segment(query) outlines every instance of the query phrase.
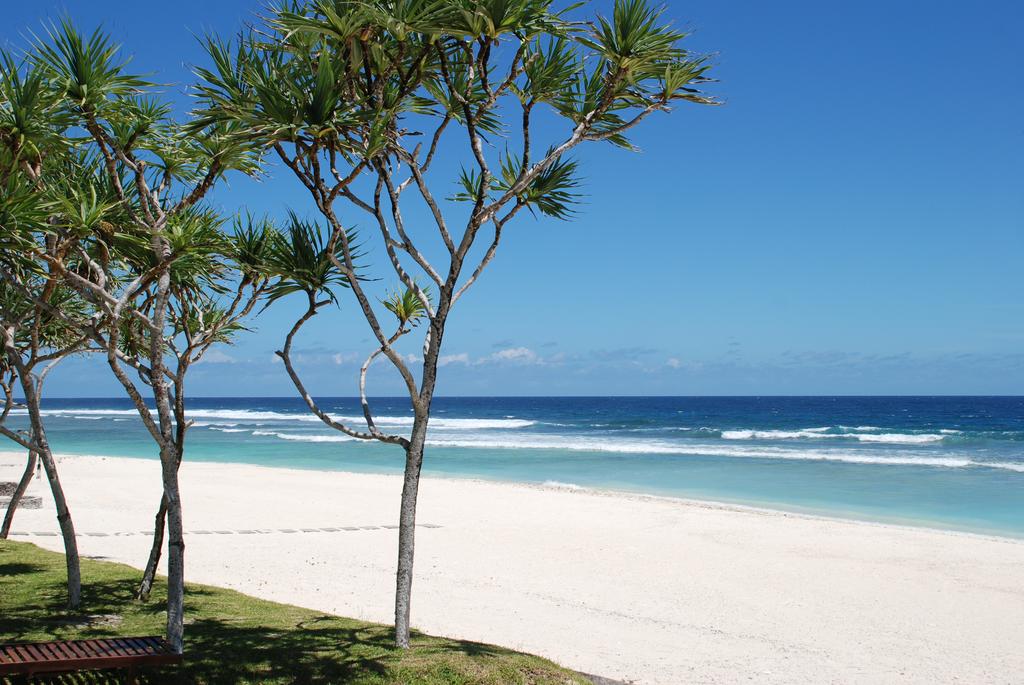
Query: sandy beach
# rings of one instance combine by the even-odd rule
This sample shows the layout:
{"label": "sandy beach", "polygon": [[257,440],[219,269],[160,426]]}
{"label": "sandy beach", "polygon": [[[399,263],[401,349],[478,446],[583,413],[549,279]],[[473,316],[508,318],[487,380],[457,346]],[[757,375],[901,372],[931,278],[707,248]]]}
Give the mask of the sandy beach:
{"label": "sandy beach", "polygon": [[[542,655],[577,670],[638,683],[1013,683],[1024,675],[1024,541],[648,497],[474,481],[425,478],[421,490],[412,623],[433,634],[490,642]],[[374,621],[391,621],[399,476],[291,470],[233,464],[187,463],[182,466],[188,581],[233,588],[260,597]],[[59,464],[84,555],[141,565],[147,554],[152,517],[160,493],[156,461],[91,457],[62,457]],[[43,496],[44,509],[19,511],[12,537],[60,551],[61,544],[44,480],[35,479],[28,493]],[[0,479],[13,479],[23,462],[20,454],[0,453]]]}

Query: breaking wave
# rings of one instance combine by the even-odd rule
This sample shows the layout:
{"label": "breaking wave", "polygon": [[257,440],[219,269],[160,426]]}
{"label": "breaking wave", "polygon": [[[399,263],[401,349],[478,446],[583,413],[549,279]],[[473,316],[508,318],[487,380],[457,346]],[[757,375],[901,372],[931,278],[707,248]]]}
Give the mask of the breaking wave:
{"label": "breaking wave", "polygon": [[[658,441],[621,440],[564,436],[517,436],[508,435],[499,437],[483,436],[468,436],[461,438],[428,439],[427,444],[434,447],[504,450],[562,450],[576,452],[589,452],[690,457],[717,457],[795,461],[809,461],[891,466],[911,466],[941,468],[985,467],[1024,473],[1024,465],[1010,462],[986,462],[949,454],[930,455],[905,451],[879,452],[851,449],[795,449],[782,447],[700,444],[681,444]],[[251,435],[277,438],[282,440],[313,443],[362,442],[355,438],[339,434],[331,435],[283,433],[278,431],[254,430]]]}
{"label": "breaking wave", "polygon": [[922,444],[942,441],[949,435],[956,434],[960,431],[943,430],[938,433],[876,433],[862,432],[869,430],[883,430],[875,427],[863,426],[850,429],[841,426],[836,428],[845,432],[828,432],[835,430],[830,427],[801,429],[797,430],[758,430],[754,429],[724,430],[720,433],[721,438],[727,440],[782,440],[805,439],[837,439],[856,440],[861,442],[895,444]]}
{"label": "breaking wave", "polygon": [[[187,412],[189,419],[197,420],[195,426],[251,424],[268,421],[320,423],[320,419],[308,412],[297,413],[253,410],[207,409],[195,409]],[[431,418],[430,425],[435,428],[458,430],[518,429],[536,425],[537,421],[513,418]],[[97,419],[105,417],[137,416],[137,411],[132,409],[44,409],[42,413],[46,415],[65,416],[80,419]],[[375,416],[374,420],[379,426],[412,427],[413,416]],[[334,416],[337,420],[355,425],[365,424],[363,416]],[[25,410],[15,411],[23,414]]]}
{"label": "breaking wave", "polygon": [[[658,424],[657,420],[616,420],[592,422],[591,416],[568,423],[559,415],[529,419],[510,415],[476,418],[458,418],[442,415],[431,418],[428,444],[436,447],[483,450],[516,450],[580,452],[687,457],[705,457],[925,467],[956,469],[974,467],[999,470],[1007,474],[1024,472],[1024,460],[1014,446],[1024,441],[1024,432],[1000,430],[965,430],[926,425],[916,429],[865,425],[822,425],[809,421],[807,428],[726,428],[696,425],[686,426],[674,421]],[[325,428],[317,417],[302,410],[224,409],[201,408],[188,412],[195,426],[225,434],[250,436],[296,443],[363,443],[357,439]],[[43,413],[78,420],[137,421],[135,409],[68,408],[46,408]],[[414,418],[393,409],[393,414],[374,417],[381,431],[407,435]],[[358,430],[365,430],[365,419],[349,407],[343,416],[335,417]],[[976,442],[984,449],[970,448]]]}
{"label": "breaking wave", "polygon": [[330,435],[317,435],[291,434],[272,431],[254,430],[251,435],[274,437],[284,440],[317,443],[346,442],[358,440],[344,434]]}

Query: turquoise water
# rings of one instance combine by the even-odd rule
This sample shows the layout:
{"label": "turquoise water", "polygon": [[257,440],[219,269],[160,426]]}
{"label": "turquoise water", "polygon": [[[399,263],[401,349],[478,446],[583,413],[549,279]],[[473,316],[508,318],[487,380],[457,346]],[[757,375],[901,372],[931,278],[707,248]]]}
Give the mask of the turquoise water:
{"label": "turquoise water", "polygon": [[[425,474],[600,488],[711,500],[1024,537],[1024,397],[808,398],[658,398],[441,398],[436,401],[424,470]],[[400,473],[404,459],[400,448],[350,439],[323,426],[294,398],[193,399],[187,459],[301,468]],[[155,457],[153,444],[127,403],[110,399],[64,399],[46,404],[48,431],[55,450],[74,454]],[[382,430],[407,432],[411,419],[406,402],[381,398],[374,403]],[[355,399],[324,399],[329,412],[355,420],[361,413]]]}

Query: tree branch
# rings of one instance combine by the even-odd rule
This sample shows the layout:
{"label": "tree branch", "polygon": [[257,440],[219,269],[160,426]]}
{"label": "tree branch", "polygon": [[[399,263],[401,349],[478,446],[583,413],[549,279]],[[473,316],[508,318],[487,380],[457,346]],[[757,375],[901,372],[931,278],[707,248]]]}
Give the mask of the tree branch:
{"label": "tree branch", "polygon": [[295,336],[306,322],[313,317],[326,302],[315,302],[314,297],[310,293],[307,311],[295,322],[286,337],[283,349],[276,352],[277,356],[281,358],[291,381],[309,409],[316,416],[326,425],[353,438],[364,440],[376,440],[387,443],[398,444],[404,447],[408,446],[408,440],[399,436],[390,436],[373,432],[367,433],[355,430],[334,419],[322,410],[306,389],[298,374],[295,370],[291,358],[291,349]]}

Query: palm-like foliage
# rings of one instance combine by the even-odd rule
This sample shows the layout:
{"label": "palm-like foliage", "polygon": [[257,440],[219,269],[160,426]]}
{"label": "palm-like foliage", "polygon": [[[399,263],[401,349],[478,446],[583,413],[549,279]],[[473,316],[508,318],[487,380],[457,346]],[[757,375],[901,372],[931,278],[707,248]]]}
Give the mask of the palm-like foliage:
{"label": "palm-like foliage", "polygon": [[614,67],[628,72],[633,80],[652,76],[658,67],[682,56],[682,52],[676,45],[685,35],[658,22],[664,10],[651,7],[645,0],[616,0],[611,19],[599,15],[592,36],[580,38],[580,42],[597,52]]}
{"label": "palm-like foliage", "polygon": [[70,119],[59,111],[59,96],[48,84],[43,70],[35,66],[20,64],[7,52],[0,50],[0,144],[7,153],[0,158],[0,178],[6,177],[12,169],[23,163],[37,167],[47,154],[67,143],[58,135],[70,123]]}
{"label": "palm-like foliage", "polygon": [[88,38],[79,33],[66,17],[47,31],[47,40],[37,40],[35,46],[35,57],[37,64],[45,70],[59,93],[80,110],[98,111],[112,98],[134,94],[149,85],[143,78],[125,73],[126,61],[118,61],[119,46],[112,42],[108,36],[97,28]]}
{"label": "palm-like foliage", "polygon": [[62,285],[46,288],[46,282],[37,278],[28,280],[29,290],[37,297],[35,301],[26,299],[22,290],[14,288],[8,283],[0,281],[0,320],[14,327],[14,339],[16,347],[27,356],[32,354],[33,347],[37,354],[67,348],[80,342],[83,334],[70,322],[87,319],[92,310],[75,290]]}
{"label": "palm-like foliage", "polygon": [[[562,220],[569,220],[575,212],[574,207],[580,200],[578,189],[581,184],[578,178],[578,162],[561,156],[546,167],[524,188],[516,194],[516,200],[523,206],[549,217]],[[521,157],[513,153],[506,153],[501,160],[501,176],[492,179],[485,195],[490,198],[495,193],[510,191],[524,171]],[[463,202],[475,202],[480,192],[481,176],[475,170],[463,168],[458,179],[460,190],[451,196],[452,200]]]}
{"label": "palm-like foliage", "polygon": [[227,239],[228,245],[227,255],[233,262],[244,281],[253,282],[272,277],[269,261],[274,244],[281,239],[272,221],[267,218],[258,218],[248,213],[237,215],[233,221],[233,229]]}
{"label": "palm-like foliage", "polygon": [[46,198],[39,192],[35,183],[21,174],[12,174],[6,182],[0,185],[0,262],[12,266],[16,263],[31,264],[32,260],[24,261],[26,255],[36,248],[35,232],[45,225],[49,215]]}
{"label": "palm-like foliage", "polygon": [[232,343],[239,334],[249,330],[245,325],[224,308],[216,306],[212,301],[198,302],[198,306],[192,306],[185,308],[183,312],[174,318],[174,335],[183,335],[195,344],[208,345],[216,343],[227,344]]}
{"label": "palm-like foliage", "polygon": [[[416,326],[421,320],[427,316],[428,311],[427,304],[422,301],[417,293],[412,288],[407,288],[400,292],[391,292],[382,302],[383,306],[395,316],[399,323],[399,327],[403,328],[407,325]],[[423,290],[428,299],[429,304],[429,290]]]}
{"label": "palm-like foliage", "polygon": [[[267,301],[268,305],[290,293],[303,292],[312,300],[318,297],[326,297],[329,301],[337,303],[337,289],[350,287],[349,278],[339,270],[334,260],[342,258],[341,241],[332,241],[330,234],[315,222],[304,220],[290,212],[288,223],[282,231],[271,236],[265,259],[265,266],[267,273],[279,279],[270,290]],[[356,237],[354,232],[349,232],[349,241],[354,245]]]}

